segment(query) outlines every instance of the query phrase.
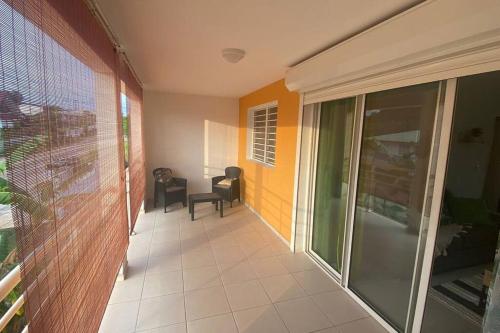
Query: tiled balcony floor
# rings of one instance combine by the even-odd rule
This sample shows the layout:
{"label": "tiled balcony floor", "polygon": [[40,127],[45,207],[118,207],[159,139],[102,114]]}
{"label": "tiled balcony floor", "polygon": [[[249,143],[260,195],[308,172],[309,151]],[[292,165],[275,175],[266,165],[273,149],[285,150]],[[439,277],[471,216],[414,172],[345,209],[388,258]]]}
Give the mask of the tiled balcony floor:
{"label": "tiled balcony floor", "polygon": [[237,332],[254,333],[278,332],[373,333],[386,332],[363,309],[352,300],[304,254],[291,254],[282,241],[248,209],[241,205],[225,209],[225,217],[220,219],[210,204],[196,206],[196,220],[191,222],[186,208],[164,214],[161,209],[142,215],[136,227],[137,235],[131,237],[128,254],[129,262],[129,274],[127,279],[116,283],[100,329],[101,333],[126,333],[130,332],[169,333],[226,333]]}

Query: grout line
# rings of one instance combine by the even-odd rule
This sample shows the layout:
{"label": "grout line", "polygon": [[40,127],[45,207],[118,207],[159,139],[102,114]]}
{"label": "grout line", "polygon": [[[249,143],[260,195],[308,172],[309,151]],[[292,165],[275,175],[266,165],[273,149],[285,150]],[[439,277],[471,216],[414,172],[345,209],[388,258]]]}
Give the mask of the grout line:
{"label": "grout line", "polygon": [[276,313],[278,317],[287,331],[290,332],[290,330],[286,324],[284,320],[281,316],[279,312],[275,302],[272,299],[264,287],[261,280],[259,278],[258,281],[268,298]]}
{"label": "grout line", "polygon": [[187,333],[187,324],[188,318],[187,320],[186,300],[186,295],[184,279],[184,271],[183,254],[181,236],[181,225],[182,221],[179,221],[178,235],[179,239],[180,254],[181,266],[182,285],[183,303],[184,310],[185,328]]}
{"label": "grout line", "polygon": [[139,306],[136,317],[135,324],[135,330],[137,330],[138,320],[142,305],[144,287],[145,283],[146,273],[149,266],[150,253],[152,240],[155,228],[156,228],[156,220],[157,216],[155,211],[154,213],[153,226],[153,231],[151,234],[148,246],[148,252],[146,264],[146,268],[144,272],[143,280],[142,285],[139,302]]}
{"label": "grout line", "polygon": [[[215,249],[227,247],[225,246],[212,246],[211,240],[208,236],[208,232],[207,225],[204,221],[200,221],[203,228],[203,234],[208,240],[208,244],[215,261],[215,266],[218,271],[218,277],[222,283],[221,285],[225,295],[229,310],[226,314],[231,313],[236,329],[240,332],[240,328],[238,327],[234,313],[240,311],[244,311],[266,306],[272,305],[281,322],[287,331],[290,331],[283,319],[279,313],[276,304],[280,302],[273,302],[267,291],[265,289],[260,279],[267,278],[267,277],[259,277],[253,265],[249,264],[251,269],[256,277],[253,279],[236,283],[227,284],[222,281],[222,273],[220,264],[215,258]],[[232,308],[229,301],[227,293],[227,287],[231,285],[250,282],[251,281],[257,281],[264,292],[270,303],[268,304],[259,305],[235,311]],[[178,227],[178,238],[180,250],[182,285],[182,292],[184,299],[184,312],[185,318],[184,325],[187,331],[188,320],[187,316],[186,299],[186,293],[212,287],[200,288],[189,291],[185,291],[184,274],[184,264],[182,256],[183,252],[183,247],[181,239],[181,230],[182,225],[185,221],[181,218],[175,216],[174,220]],[[287,254],[275,253],[273,255],[260,258],[250,258],[254,252],[249,256],[246,251],[243,250],[243,246],[241,244],[241,238],[234,232],[238,230],[237,228],[228,227],[231,228],[225,235],[213,237],[216,239],[223,236],[232,238],[236,245],[244,254],[244,258],[234,263],[235,265],[243,260],[248,262],[268,259],[271,258],[278,258],[281,256]],[[146,266],[143,276],[143,283],[141,291],[141,295],[139,301],[139,309],[136,318],[135,330],[137,330],[138,319],[143,299],[143,295],[145,283],[146,273],[150,263],[153,240],[155,231],[159,230],[157,223],[159,219],[159,212],[153,211],[154,216],[153,227],[153,231],[151,234],[148,245],[149,246],[148,250]],[[262,236],[263,246],[266,246],[270,243],[269,238],[262,235],[262,230],[256,230],[253,226],[254,223],[260,223],[262,222],[250,220],[246,221],[246,217],[236,217],[234,222],[243,227],[250,226],[249,231],[242,234],[245,235],[251,232],[256,232]],[[290,274],[301,290],[305,291],[300,285],[293,274],[285,267],[287,274]],[[276,236],[272,233],[275,232],[266,225],[265,234],[271,233],[274,239]],[[201,318],[194,319],[199,320],[219,316],[225,314],[217,314]],[[250,210],[251,216],[259,219],[259,216]],[[309,297],[306,293],[305,295],[294,299]],[[242,209],[235,212],[237,214],[246,210]],[[221,227],[226,227],[229,225],[225,224],[220,224]],[[165,327],[180,324],[180,323],[159,327]],[[190,269],[202,268],[207,266],[195,267]],[[158,297],[162,297],[165,295],[160,295],[146,299]],[[264,247],[260,247],[255,251],[258,251]],[[272,275],[268,277],[276,276],[278,275]],[[293,299],[282,301],[285,302]]]}

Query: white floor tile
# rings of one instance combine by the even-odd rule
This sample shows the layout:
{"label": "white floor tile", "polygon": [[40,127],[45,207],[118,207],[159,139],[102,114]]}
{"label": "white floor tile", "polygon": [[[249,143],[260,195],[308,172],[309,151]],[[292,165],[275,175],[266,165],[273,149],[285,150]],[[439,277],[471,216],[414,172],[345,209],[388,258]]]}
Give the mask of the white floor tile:
{"label": "white floor tile", "polygon": [[245,254],[239,246],[230,246],[228,247],[222,247],[214,248],[213,251],[217,263],[235,263],[240,262],[246,260],[246,256]]}
{"label": "white floor tile", "polygon": [[148,330],[140,331],[136,331],[136,333],[185,333],[187,332],[186,327],[186,323],[181,323],[179,324],[175,324],[167,326],[160,327]]}
{"label": "white floor tile", "polygon": [[362,309],[358,304],[343,291],[339,289],[339,291],[318,294],[311,296],[314,301],[320,308],[336,326],[352,321],[364,318],[369,316],[367,312]]}
{"label": "white floor tile", "polygon": [[279,262],[277,258],[273,257],[269,257],[267,258],[251,259],[250,262],[258,277],[261,278],[277,275],[281,275],[288,274],[287,269]]}
{"label": "white floor tile", "polygon": [[217,237],[217,238],[210,239],[210,244],[213,248],[224,247],[234,246],[238,246],[238,244],[236,240],[230,235],[226,235],[228,236]]}
{"label": "white floor tile", "polygon": [[228,332],[253,333],[280,332],[367,333],[383,333],[384,329],[372,319],[303,253],[291,254],[288,247],[252,213],[241,204],[232,209],[227,208],[225,217],[221,220],[215,213],[211,204],[196,206],[197,221],[191,223],[187,209],[172,205],[166,215],[161,207],[141,216],[136,229],[138,233],[130,238],[128,279],[116,284],[100,329],[101,333],[113,332],[120,333],[130,332],[157,333]]}
{"label": "white floor tile", "polygon": [[154,220],[152,221],[144,222],[146,221],[141,221],[140,218],[139,218],[134,227],[134,231],[137,233],[140,233],[151,232],[154,230],[155,226]]}
{"label": "white floor tile", "polygon": [[186,253],[194,251],[206,251],[210,252],[211,248],[210,243],[207,236],[203,234],[192,238],[182,239],[181,240],[181,251],[182,253]]}
{"label": "white floor tile", "polygon": [[131,333],[135,331],[137,316],[139,308],[139,301],[132,302],[118,303],[116,304],[108,305],[103,319],[98,333],[112,333],[116,332]]}
{"label": "white floor tile", "polygon": [[265,244],[260,245],[256,248],[252,246],[242,247],[245,252],[248,258],[252,260],[261,258],[272,257],[277,255],[272,245],[268,243],[263,243]]}
{"label": "white floor tile", "polygon": [[[315,331],[315,333],[340,333],[339,329],[336,327],[329,327],[331,328],[322,329],[324,330]],[[372,333],[370,332],[362,332],[365,333]]]}
{"label": "white floor tile", "polygon": [[176,293],[183,292],[183,279],[182,272],[181,270],[175,271],[157,274],[150,274],[145,276],[142,298],[148,298],[172,294]]}
{"label": "white floor tile", "polygon": [[182,263],[180,255],[170,255],[165,256],[155,256],[149,258],[148,265],[146,271],[146,275],[153,274],[160,274],[183,269],[182,268]]}
{"label": "white floor tile", "polygon": [[284,333],[288,332],[281,319],[277,313],[273,305],[268,305],[255,308],[234,312],[234,316],[240,333]]}
{"label": "white floor tile", "polygon": [[228,300],[232,310],[235,311],[263,305],[270,304],[270,301],[265,291],[258,280],[253,280],[251,281],[229,285],[225,287],[226,292]]}
{"label": "white floor tile", "polygon": [[287,300],[295,298],[303,297],[306,295],[304,291],[295,280],[291,274],[287,274],[285,275],[281,275],[264,278],[260,280],[264,288],[269,296],[273,302],[278,302]]}
{"label": "white floor tile", "polygon": [[146,270],[148,262],[148,254],[147,252],[144,256],[140,256],[131,258],[127,258],[127,278],[135,278],[141,276],[143,276]]}
{"label": "white floor tile", "polygon": [[109,304],[122,303],[120,302],[140,301],[143,288],[144,280],[144,275],[143,275],[132,278],[128,278],[122,281],[117,281],[113,289],[109,302]]}
{"label": "white floor tile", "polygon": [[137,325],[137,330],[142,330],[155,328],[185,322],[184,297],[182,293],[169,295],[146,299],[143,299],[140,304]]}
{"label": "white floor tile", "polygon": [[209,288],[196,290],[185,293],[186,315],[189,321],[230,312],[230,309],[223,286],[218,286]]}
{"label": "white floor tile", "polygon": [[153,243],[157,243],[173,241],[178,241],[180,240],[180,236],[179,229],[177,228],[173,228],[171,229],[160,229],[156,230],[153,232],[152,241]]}
{"label": "white floor tile", "polygon": [[184,289],[185,291],[189,291],[199,289],[222,285],[222,281],[217,266],[208,266],[196,268],[186,269],[183,271]]}
{"label": "white floor tile", "polygon": [[245,260],[237,263],[222,263],[218,265],[224,285],[239,283],[251,280],[257,279],[257,276],[251,265],[249,261]]}
{"label": "white floor tile", "polygon": [[212,266],[216,265],[215,259],[211,251],[203,250],[198,250],[194,251],[190,251],[182,254],[182,265],[183,269],[194,268],[208,266]]}
{"label": "white floor tile", "polygon": [[281,262],[287,269],[291,273],[297,272],[314,269],[318,269],[316,265],[306,254],[302,253],[297,253],[293,254],[289,254],[281,255],[279,258]]}
{"label": "white floor tile", "polygon": [[155,243],[151,243],[150,253],[150,257],[159,256],[164,256],[179,255],[181,254],[180,247],[180,241],[169,241],[167,242]]}
{"label": "white floor tile", "polygon": [[276,303],[276,307],[280,316],[291,333],[302,333],[311,332],[333,326],[331,322],[327,318],[319,309],[309,297],[306,297],[278,303]]}
{"label": "white floor tile", "polygon": [[185,240],[191,239],[195,239],[200,237],[205,238],[208,240],[205,230],[202,225],[197,225],[193,227],[182,227],[181,225],[180,234],[180,239]]}
{"label": "white floor tile", "polygon": [[129,260],[133,258],[144,257],[149,255],[150,247],[150,240],[142,241],[137,241],[131,240],[127,251],[127,256]]}
{"label": "white floor tile", "polygon": [[338,327],[338,333],[364,333],[368,332],[373,333],[387,333],[387,331],[378,323],[373,319],[371,318],[367,318],[358,320],[339,326]]}
{"label": "white floor tile", "polygon": [[290,247],[282,241],[278,239],[271,241],[271,245],[272,245],[274,249],[276,254],[289,254],[290,252]]}
{"label": "white floor tile", "polygon": [[311,270],[294,273],[292,274],[302,288],[310,295],[324,292],[340,290],[341,288],[334,280],[318,269],[314,269],[316,270]]}
{"label": "white floor tile", "polygon": [[154,231],[156,232],[160,232],[164,231],[169,230],[173,232],[179,232],[180,230],[180,224],[178,220],[170,221],[164,221],[160,220],[155,223],[155,226]]}
{"label": "white floor tile", "polygon": [[227,314],[206,318],[188,322],[187,324],[188,328],[188,333],[238,333],[232,314]]}

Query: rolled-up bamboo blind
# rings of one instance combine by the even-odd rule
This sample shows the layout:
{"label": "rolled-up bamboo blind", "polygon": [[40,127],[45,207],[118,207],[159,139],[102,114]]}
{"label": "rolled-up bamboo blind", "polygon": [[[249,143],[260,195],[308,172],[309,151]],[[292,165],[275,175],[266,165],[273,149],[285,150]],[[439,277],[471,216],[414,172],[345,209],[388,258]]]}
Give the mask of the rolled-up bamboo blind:
{"label": "rolled-up bamboo blind", "polygon": [[125,93],[127,98],[129,109],[128,130],[129,128],[129,171],[130,219],[130,233],[133,232],[138,216],[139,212],[144,201],[145,191],[145,162],[144,151],[143,128],[143,118],[142,105],[143,95],[142,88],[133,75],[125,61],[120,61],[121,67],[120,73],[121,79],[125,86]]}
{"label": "rolled-up bamboo blind", "polygon": [[25,309],[30,332],[97,332],[101,320],[128,243],[122,143],[119,115],[118,62],[112,44],[82,0],[0,0],[0,117],[12,211],[17,237],[18,254],[21,265],[22,284],[26,299]]}

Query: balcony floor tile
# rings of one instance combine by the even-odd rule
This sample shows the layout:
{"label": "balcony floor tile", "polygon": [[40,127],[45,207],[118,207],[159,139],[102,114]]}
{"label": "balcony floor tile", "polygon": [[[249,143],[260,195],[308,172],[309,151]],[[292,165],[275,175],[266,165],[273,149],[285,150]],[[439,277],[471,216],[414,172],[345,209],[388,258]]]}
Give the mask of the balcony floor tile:
{"label": "balcony floor tile", "polygon": [[165,214],[162,207],[139,216],[136,229],[137,235],[131,236],[128,255],[129,267],[127,280],[116,282],[99,333],[201,333],[253,333],[318,332],[331,333],[384,332],[383,328],[356,303],[345,294],[337,283],[327,275],[305,253],[291,254],[286,244],[255,215],[243,205],[235,203],[233,208],[225,207],[224,218],[220,219],[211,204],[196,205],[196,220],[192,222],[186,208],[172,205]]}

